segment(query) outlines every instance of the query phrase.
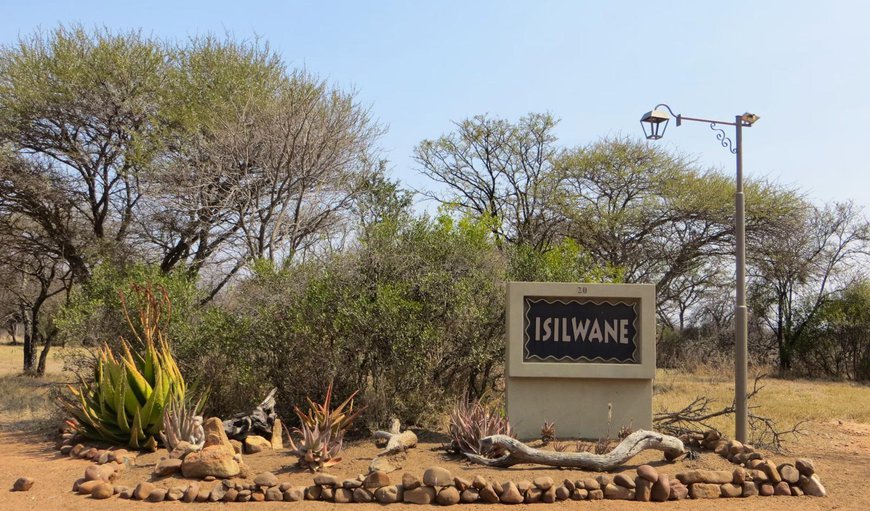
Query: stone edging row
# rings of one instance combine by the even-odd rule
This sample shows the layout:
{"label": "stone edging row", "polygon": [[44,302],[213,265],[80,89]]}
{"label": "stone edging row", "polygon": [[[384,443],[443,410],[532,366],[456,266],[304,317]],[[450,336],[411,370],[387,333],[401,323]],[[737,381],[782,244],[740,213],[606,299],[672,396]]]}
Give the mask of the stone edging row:
{"label": "stone edging row", "polygon": [[[639,466],[633,478],[624,474],[606,475],[556,483],[549,477],[540,477],[530,481],[490,481],[479,475],[470,480],[452,476],[448,470],[438,466],[428,468],[421,479],[409,473],[404,474],[400,484],[393,484],[388,474],[376,471],[364,476],[342,480],[331,474],[315,474],[311,486],[295,486],[267,472],[257,475],[250,483],[225,480],[210,487],[195,481],[186,487],[161,488],[150,482],[142,482],[132,488],[111,484],[119,473],[135,462],[136,455],[125,450],[105,450],[70,444],[73,438],[65,438],[60,450],[65,455],[95,461],[73,485],[73,491],[100,499],[119,497],[153,502],[170,501],[195,502],[238,502],[319,500],[337,503],[403,503],[449,505],[475,502],[508,504],[609,499],[662,502],[668,500],[726,498],[778,495],[826,497],[826,492],[810,459],[799,459],[793,464],[776,465],[748,445],[723,439],[717,431],[684,437],[686,445],[714,451],[739,466],[732,470],[694,470],[678,473],[672,478],[649,465]],[[155,476],[169,475],[173,471],[164,471],[159,463]],[[181,461],[169,458],[160,461]]]}

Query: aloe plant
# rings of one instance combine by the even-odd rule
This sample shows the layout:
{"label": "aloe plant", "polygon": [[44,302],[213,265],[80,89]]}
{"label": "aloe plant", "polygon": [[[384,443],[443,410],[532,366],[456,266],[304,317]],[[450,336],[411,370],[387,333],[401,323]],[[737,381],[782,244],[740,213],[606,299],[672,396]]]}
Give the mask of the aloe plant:
{"label": "aloe plant", "polygon": [[329,424],[332,438],[337,438],[342,436],[350,427],[353,421],[364,411],[365,407],[354,409],[354,399],[358,391],[354,392],[334,409],[331,408],[331,402],[333,386],[330,382],[323,404],[319,404],[306,397],[309,407],[308,413],[303,412],[297,407],[293,408],[303,426],[307,426],[312,431],[325,424]]}
{"label": "aloe plant", "polygon": [[344,435],[351,425],[354,419],[363,411],[364,407],[355,410],[353,400],[357,392],[353,393],[335,408],[331,408],[333,385],[329,384],[323,404],[316,403],[306,397],[309,407],[308,413],[303,412],[297,407],[293,408],[300,421],[301,427],[293,429],[295,433],[300,434],[302,438],[296,443],[290,438],[291,452],[299,458],[298,464],[314,472],[336,464],[341,460],[338,456],[342,449]]}
{"label": "aloe plant", "polygon": [[494,407],[486,404],[481,400],[470,400],[464,396],[456,404],[450,414],[448,431],[452,439],[451,448],[458,454],[471,453],[491,457],[497,457],[504,453],[501,447],[495,447],[488,452],[483,449],[480,441],[485,437],[498,434],[515,437],[508,419]]}
{"label": "aloe plant", "polygon": [[304,423],[296,431],[303,437],[296,443],[290,437],[290,444],[291,452],[297,456],[299,465],[313,472],[317,472],[341,462],[339,455],[343,447],[343,432],[340,431],[333,437],[334,425],[328,416],[325,422],[321,423],[316,418],[312,425]]}
{"label": "aloe plant", "polygon": [[132,351],[128,342],[121,338],[122,354],[115,354],[105,343],[98,349],[93,382],[82,381],[78,387],[68,386],[72,395],[62,398],[62,404],[76,420],[77,431],[86,437],[116,444],[125,444],[131,448],[154,450],[157,445],[157,438],[163,426],[163,411],[171,399],[185,399],[185,382],[170,351],[161,326],[162,310],[170,311],[169,299],[164,290],[160,299],[156,298],[150,287],[135,287],[133,291],[139,294],[141,335],[134,327],[122,293],[122,307],[132,330],[143,347],[141,352]]}
{"label": "aloe plant", "polygon": [[163,444],[170,453],[182,442],[188,442],[193,449],[198,450],[204,445],[205,437],[201,412],[204,406],[207,393],[203,393],[195,402],[187,398],[171,397],[169,401],[164,408],[162,429],[160,435]]}

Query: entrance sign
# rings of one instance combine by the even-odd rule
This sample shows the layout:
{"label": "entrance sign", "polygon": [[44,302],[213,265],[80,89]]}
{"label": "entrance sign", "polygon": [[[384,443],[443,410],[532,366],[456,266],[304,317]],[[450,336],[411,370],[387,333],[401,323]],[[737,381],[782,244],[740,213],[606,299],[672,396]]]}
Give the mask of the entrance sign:
{"label": "entrance sign", "polygon": [[637,302],[584,299],[580,298],[554,299],[526,296],[524,300],[525,322],[523,361],[613,362],[639,363],[637,338]]}
{"label": "entrance sign", "polygon": [[608,415],[612,416],[609,434],[613,435],[622,426],[650,429],[652,421],[652,383],[655,372],[655,287],[647,284],[596,284],[510,282],[507,286],[507,414],[520,439],[536,438],[544,421],[555,422],[559,437],[602,438],[608,434]]}

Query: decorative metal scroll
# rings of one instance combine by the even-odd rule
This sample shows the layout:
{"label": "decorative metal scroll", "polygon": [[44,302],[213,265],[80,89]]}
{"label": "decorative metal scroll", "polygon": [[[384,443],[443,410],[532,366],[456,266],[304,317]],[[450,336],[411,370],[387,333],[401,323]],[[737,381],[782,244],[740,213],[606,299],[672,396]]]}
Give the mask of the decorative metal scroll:
{"label": "decorative metal scroll", "polygon": [[711,122],[710,127],[716,134],[717,140],[721,143],[722,147],[726,148],[733,154],[737,154],[737,149],[730,138],[726,134],[725,130],[719,127],[716,122]]}

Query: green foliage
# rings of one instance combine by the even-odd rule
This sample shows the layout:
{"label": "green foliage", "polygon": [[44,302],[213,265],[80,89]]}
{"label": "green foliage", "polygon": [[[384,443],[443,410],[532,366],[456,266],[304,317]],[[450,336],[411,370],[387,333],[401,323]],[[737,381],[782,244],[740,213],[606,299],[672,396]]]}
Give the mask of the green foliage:
{"label": "green foliage", "polygon": [[135,317],[131,323],[125,320],[121,297],[126,296],[130,310],[139,310],[145,306],[144,297],[130,291],[138,287],[153,287],[166,293],[168,300],[158,305],[166,308],[171,302],[173,311],[162,310],[164,317],[162,326],[176,349],[186,350],[185,342],[192,338],[195,319],[199,312],[199,293],[191,276],[182,270],[164,273],[154,265],[136,265],[121,268],[107,263],[95,268],[90,279],[71,294],[70,299],[61,309],[55,319],[61,339],[65,342],[79,342],[89,345],[107,344],[118,350],[120,338],[136,339],[141,336],[143,327]]}
{"label": "green foliage", "polygon": [[526,245],[511,246],[507,250],[510,256],[509,265],[510,280],[523,281],[556,282],[621,282],[623,277],[619,269],[607,266],[603,267],[597,265],[591,256],[573,239],[567,238],[543,252]]}
{"label": "green foliage", "polygon": [[[170,351],[161,323],[161,316],[170,306],[167,294],[155,298],[150,288],[135,288],[139,298],[139,323],[141,334],[136,336],[143,347],[142,352],[133,352],[126,341],[121,339],[122,354],[116,355],[106,344],[99,349],[93,381],[84,382],[78,387],[69,386],[71,394],[60,401],[75,420],[75,429],[87,437],[116,444],[125,444],[132,448],[154,450],[157,444],[157,437],[163,428],[164,408],[174,399],[183,399],[185,395],[185,383]],[[133,323],[122,297],[122,306],[132,329]]]}
{"label": "green foliage", "polygon": [[[116,152],[110,156],[125,162],[129,168],[134,169],[149,161],[159,145],[155,136],[160,130],[161,77],[169,66],[166,52],[161,44],[135,31],[114,34],[107,30],[88,31],[80,26],[62,27],[21,39],[18,45],[0,49],[0,73],[4,78],[0,83],[0,126],[11,139],[24,143],[31,142],[31,148],[77,166],[84,163],[71,152],[79,142],[93,135],[94,151],[99,142],[109,143]],[[42,121],[55,118],[62,115],[66,124],[63,128]],[[75,128],[64,137],[57,137],[57,129],[62,134],[67,127]],[[51,142],[56,138],[66,142],[55,145]]]}
{"label": "green foliage", "polygon": [[796,369],[808,374],[822,374],[834,378],[845,378],[861,381],[870,381],[870,281],[859,281],[849,286],[822,305],[803,335],[802,334],[793,349],[793,354],[798,363]]}
{"label": "green foliage", "polygon": [[433,219],[398,216],[371,224],[357,249],[282,268],[264,261],[254,264],[254,272],[222,300],[221,308],[205,314],[197,327],[198,352],[186,351],[183,360],[197,374],[208,374],[213,393],[209,404],[217,410],[244,411],[267,386],[279,387],[279,413],[289,418],[295,404],[324,399],[323,381],[334,381],[334,396],[344,399],[360,389],[359,400],[366,405],[365,418],[370,422],[383,422],[394,416],[411,423],[426,422],[443,409],[444,398],[462,393],[467,387],[476,396],[493,386],[500,375],[503,356],[504,258],[495,246],[487,226],[468,218],[456,219],[443,215]]}

